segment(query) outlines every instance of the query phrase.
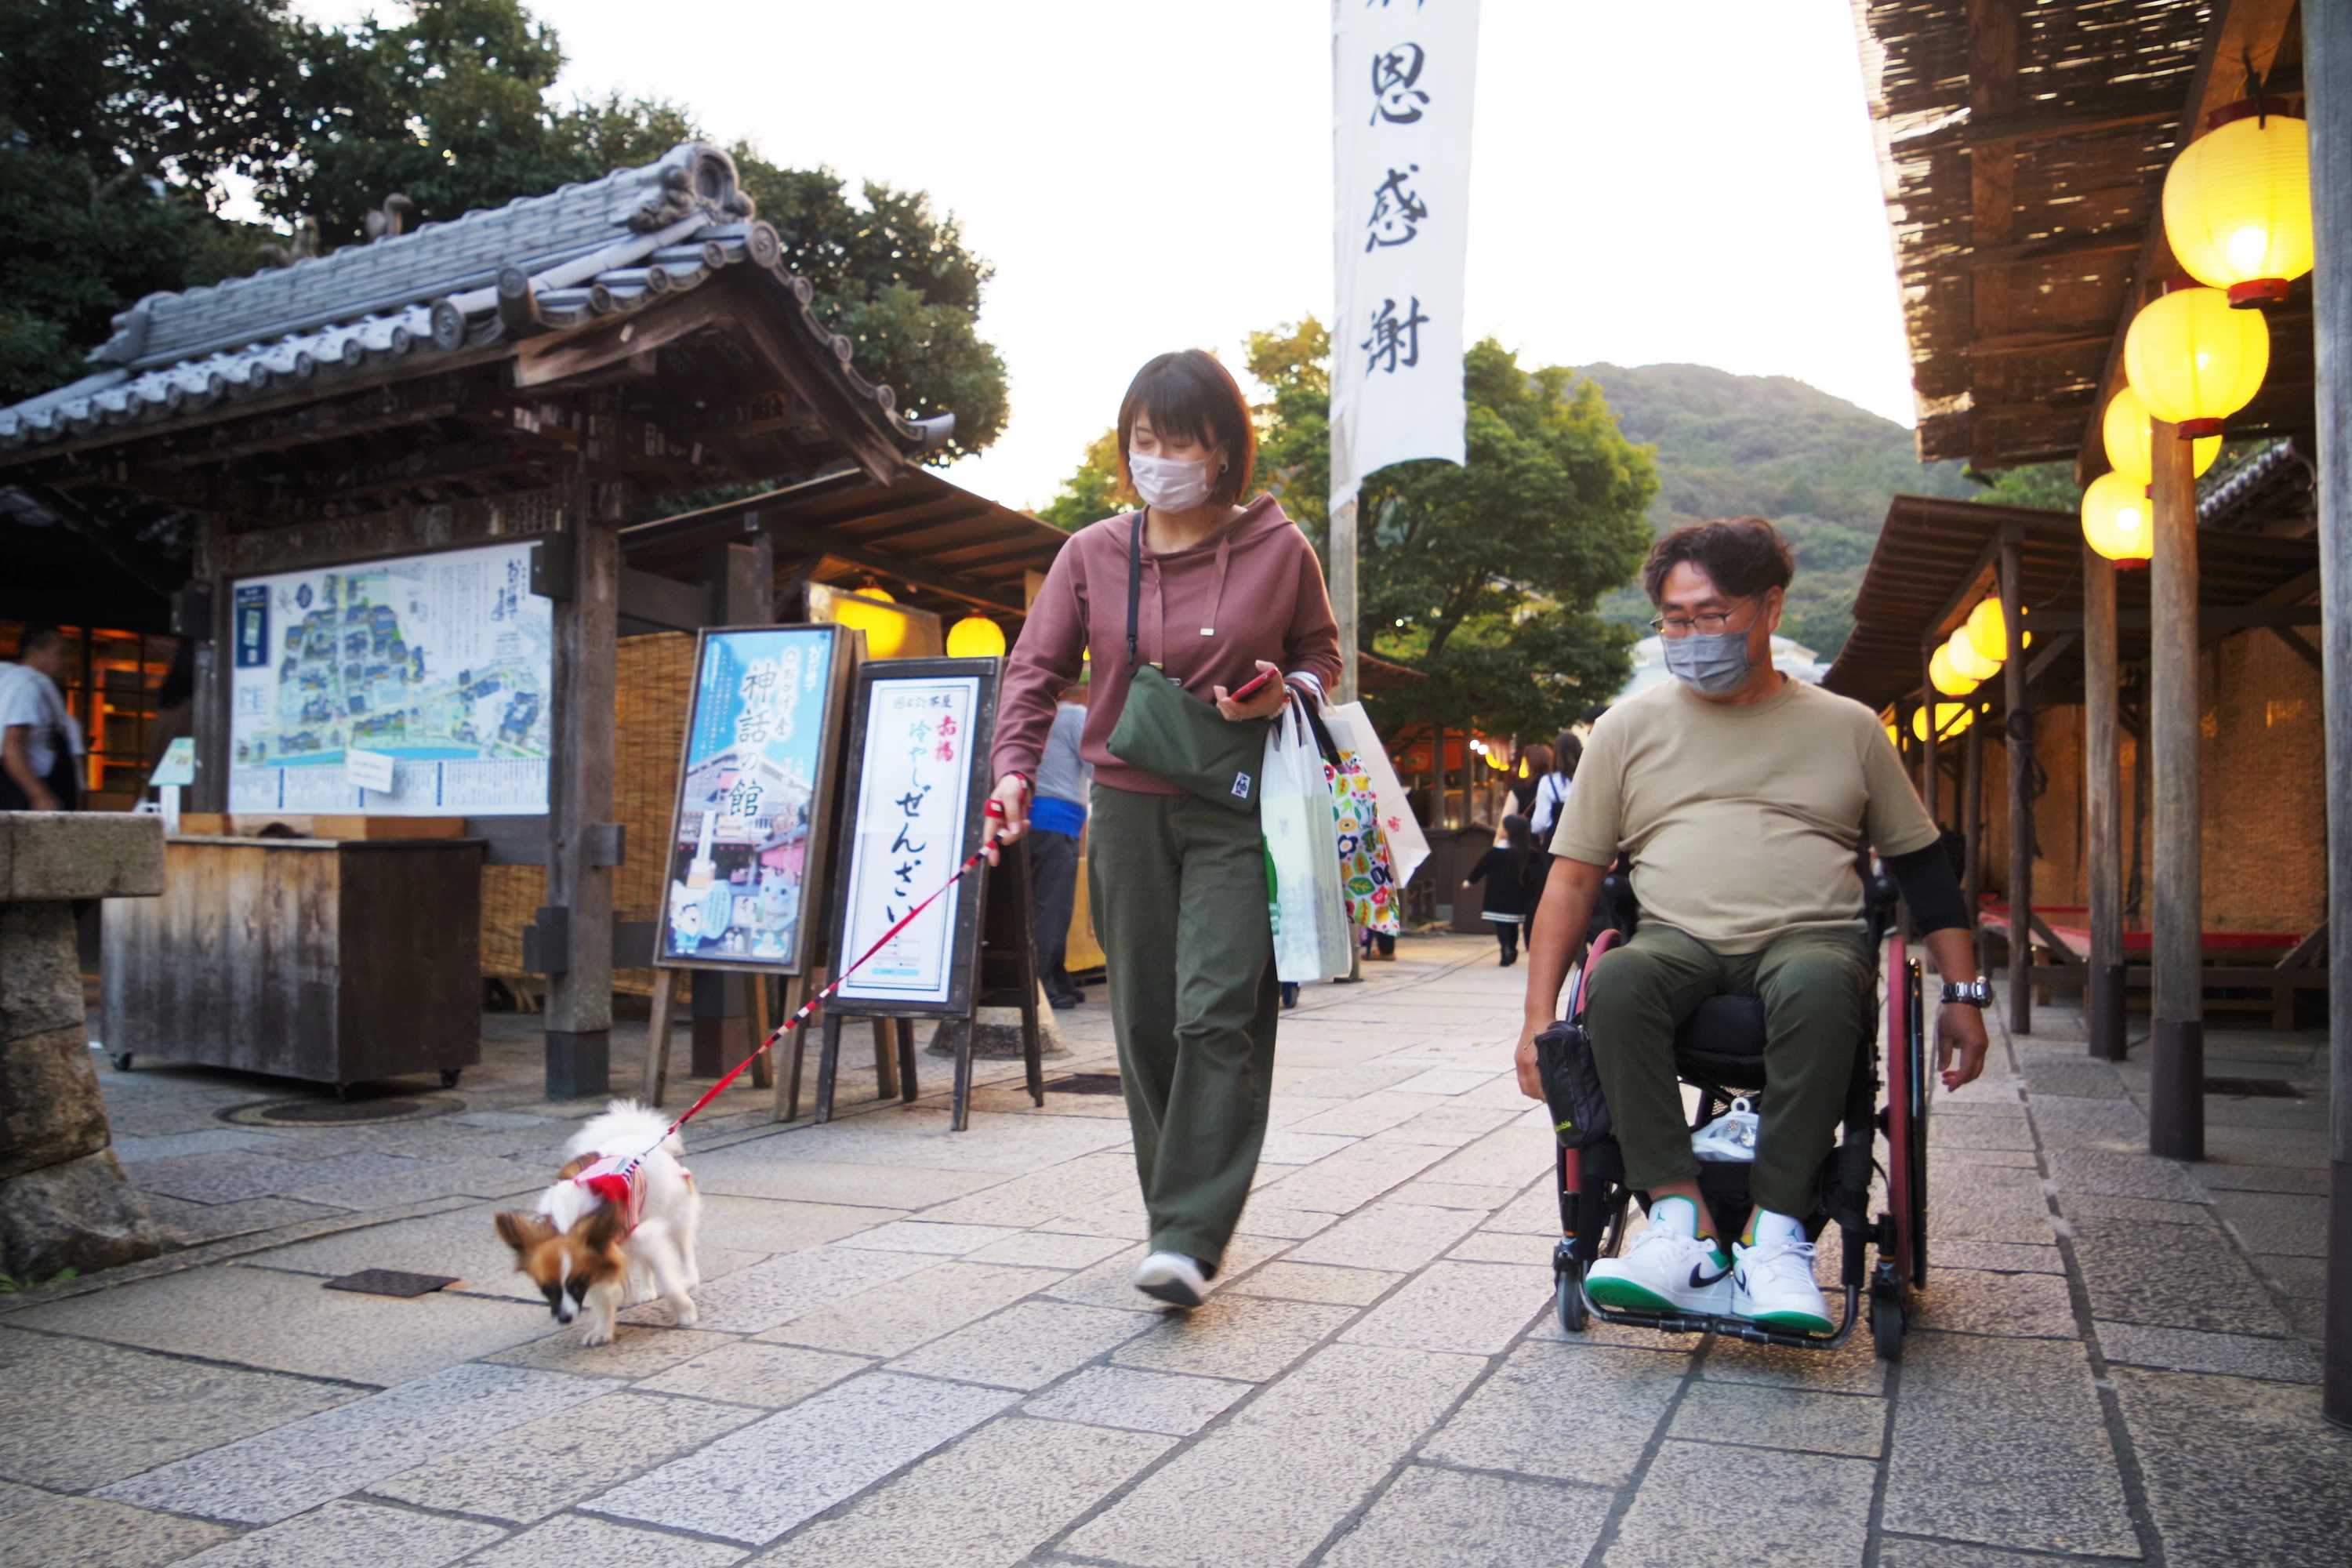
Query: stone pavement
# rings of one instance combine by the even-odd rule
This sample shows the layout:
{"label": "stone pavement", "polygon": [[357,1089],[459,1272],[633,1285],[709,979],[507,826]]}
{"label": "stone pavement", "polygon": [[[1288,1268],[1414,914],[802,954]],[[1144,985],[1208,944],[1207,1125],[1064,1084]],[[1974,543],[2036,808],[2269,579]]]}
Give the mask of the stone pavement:
{"label": "stone pavement", "polygon": [[[597,1107],[539,1101],[532,1020],[493,1018],[486,1061],[430,1120],[293,1131],[235,1120],[288,1086],[168,1067],[103,1075],[121,1156],[185,1251],[104,1276],[0,1297],[0,1565],[434,1568],[438,1564],[1128,1565],[1131,1568],[1727,1563],[1948,1568],[2079,1563],[2339,1564],[2352,1538],[2352,1439],[2316,1415],[2325,1045],[2315,1036],[2216,1032],[2210,1071],[2287,1081],[2301,1099],[2211,1099],[2211,1162],[2187,1167],[2144,1155],[2145,1066],[2088,1062],[2071,1013],[2043,1010],[2044,1032],[1999,1045],[1986,1081],[1936,1106],[1930,1280],[1904,1363],[1876,1363],[1864,1331],[1833,1355],[1605,1331],[1569,1342],[1549,1315],[1549,1133],[1508,1079],[1522,971],[1497,971],[1486,942],[1411,940],[1361,987],[1311,987],[1284,1026],[1266,1162],[1217,1294],[1190,1316],[1157,1310],[1129,1287],[1142,1225],[1117,1098],[1055,1092],[1041,1113],[990,1063],[972,1130],[949,1134],[943,1100],[870,1108],[871,1073],[844,1087],[853,1112],[828,1127],[774,1128],[748,1088],[688,1132],[689,1162],[708,1196],[699,1325],[677,1331],[658,1304],[632,1310],[616,1345],[584,1350],[511,1271],[488,1215],[540,1187],[572,1122]],[[460,1286],[412,1301],[321,1290],[323,1279],[368,1266],[463,1276]],[[1108,1019],[1099,1003],[1064,1016],[1074,1051],[1051,1072],[1110,1070]],[[633,1074],[643,1031],[616,1044],[617,1074]]]}

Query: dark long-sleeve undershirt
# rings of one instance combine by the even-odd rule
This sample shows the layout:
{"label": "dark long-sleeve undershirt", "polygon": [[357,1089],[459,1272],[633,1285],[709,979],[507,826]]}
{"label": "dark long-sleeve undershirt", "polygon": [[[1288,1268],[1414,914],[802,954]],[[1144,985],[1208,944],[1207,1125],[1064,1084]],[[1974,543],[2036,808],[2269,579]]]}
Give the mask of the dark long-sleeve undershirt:
{"label": "dark long-sleeve undershirt", "polygon": [[1884,863],[1909,908],[1915,931],[1921,935],[1945,929],[1967,929],[1972,924],[1962,889],[1944,847],[1938,842],[1907,854],[1884,858]]}

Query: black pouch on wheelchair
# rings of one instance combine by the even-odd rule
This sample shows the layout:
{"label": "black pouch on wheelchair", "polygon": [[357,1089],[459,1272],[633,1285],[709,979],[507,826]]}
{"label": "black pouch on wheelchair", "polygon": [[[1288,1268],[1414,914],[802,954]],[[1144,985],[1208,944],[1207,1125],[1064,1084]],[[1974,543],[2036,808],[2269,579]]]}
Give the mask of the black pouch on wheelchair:
{"label": "black pouch on wheelchair", "polygon": [[1559,1020],[1539,1033],[1536,1040],[1539,1077],[1560,1145],[1570,1149],[1581,1149],[1610,1137],[1614,1128],[1583,1025]]}

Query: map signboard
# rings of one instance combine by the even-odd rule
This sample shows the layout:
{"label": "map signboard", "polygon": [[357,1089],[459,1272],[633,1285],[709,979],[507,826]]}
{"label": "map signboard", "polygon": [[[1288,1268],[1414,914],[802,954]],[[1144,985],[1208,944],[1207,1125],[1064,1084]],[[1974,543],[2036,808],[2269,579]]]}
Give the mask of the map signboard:
{"label": "map signboard", "polygon": [[[233,594],[229,804],[231,811],[467,816],[543,814],[548,808],[553,605],[530,593],[530,541],[241,579]],[[391,789],[368,788],[353,776],[352,752],[394,758]]]}

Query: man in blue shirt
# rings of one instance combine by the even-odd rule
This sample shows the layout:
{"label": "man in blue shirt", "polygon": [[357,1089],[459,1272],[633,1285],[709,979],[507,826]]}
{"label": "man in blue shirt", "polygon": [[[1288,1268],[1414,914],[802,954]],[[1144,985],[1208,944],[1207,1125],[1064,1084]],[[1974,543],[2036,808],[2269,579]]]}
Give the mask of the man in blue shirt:
{"label": "man in blue shirt", "polygon": [[1051,1005],[1058,1010],[1076,1006],[1086,1000],[1065,967],[1068,933],[1073,917],[1080,838],[1087,818],[1092,766],[1081,759],[1079,746],[1087,710],[1082,701],[1085,687],[1074,688],[1059,704],[1040,760],[1030,813],[1034,937],[1040,976]]}

